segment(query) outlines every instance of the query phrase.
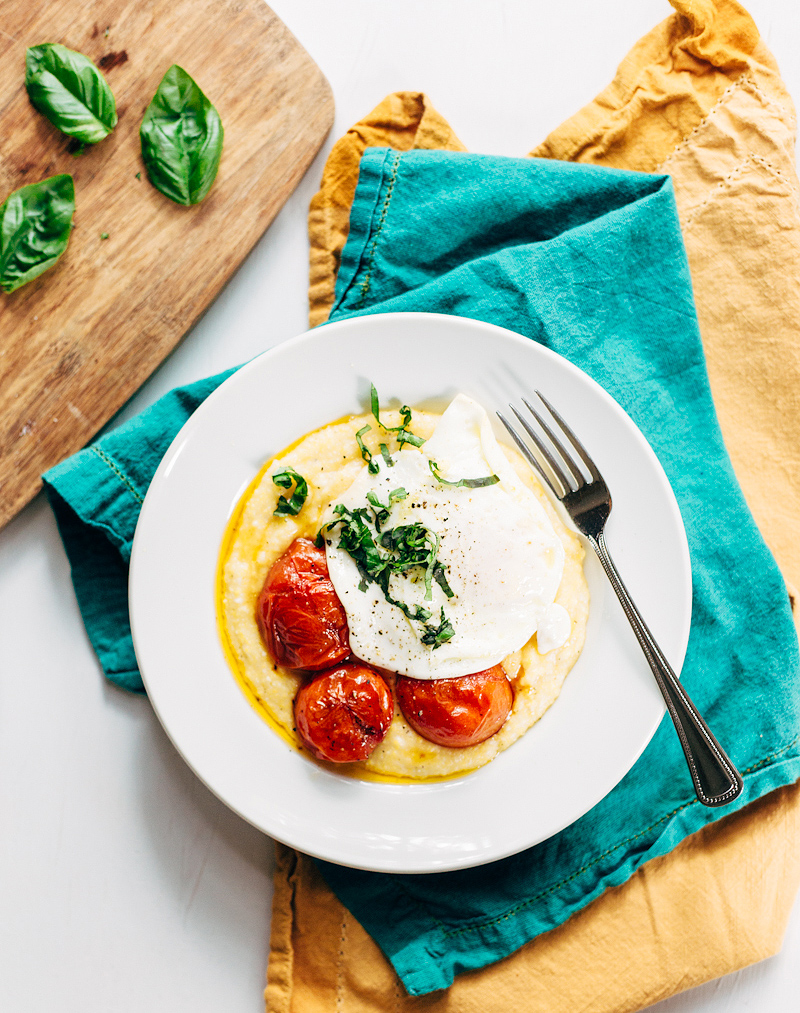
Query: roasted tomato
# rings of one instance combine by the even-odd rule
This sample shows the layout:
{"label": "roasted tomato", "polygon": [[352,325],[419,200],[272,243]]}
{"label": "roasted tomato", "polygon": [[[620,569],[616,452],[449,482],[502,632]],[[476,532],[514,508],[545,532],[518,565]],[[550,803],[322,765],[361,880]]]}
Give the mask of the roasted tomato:
{"label": "roasted tomato", "polygon": [[422,681],[399,675],[396,682],[396,693],[400,707],[409,725],[421,736],[437,744],[450,747],[472,746],[484,741],[497,732],[507,719],[513,705],[513,692],[512,687],[502,667],[498,665],[482,672],[455,678]]}
{"label": "roasted tomato", "polygon": [[263,639],[274,661],[284,667],[316,670],[326,668],[345,659],[350,652],[346,614],[330,579],[324,550],[317,548],[311,540],[298,537],[274,564],[268,574],[257,602],[256,612]]}
{"label": "roasted tomato", "polygon": [[318,674],[300,689],[295,699],[295,718],[297,731],[302,741],[316,758],[337,763],[365,760],[383,739],[391,723],[394,709],[392,695],[386,682],[378,672],[363,664],[350,662],[340,665]]}

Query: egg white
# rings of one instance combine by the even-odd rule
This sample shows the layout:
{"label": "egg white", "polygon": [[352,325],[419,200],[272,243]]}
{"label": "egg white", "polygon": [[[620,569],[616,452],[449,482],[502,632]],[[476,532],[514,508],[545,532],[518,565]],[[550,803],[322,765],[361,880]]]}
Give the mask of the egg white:
{"label": "egg white", "polygon": [[[440,537],[438,557],[454,595],[450,599],[435,581],[427,599],[423,568],[391,577],[390,594],[410,606],[419,605],[433,613],[429,623],[438,624],[442,607],[455,632],[452,639],[434,648],[421,642],[422,624],[408,619],[373,582],[360,591],[361,577],[353,559],[340,546],[336,527],[326,537],[326,551],[330,577],[347,613],[352,654],[370,664],[419,679],[449,678],[485,670],[524,646],[536,632],[540,654],[561,646],[572,631],[569,614],[554,602],[564,570],[564,548],[540,502],[519,478],[495,438],[485,409],[461,393],[450,403],[429,440],[419,449],[407,445],[391,457],[392,467],[376,456],[378,471],[371,475],[366,465],[346,492],[330,504],[325,521],[336,520],[332,507],[338,502],[351,509],[369,506],[367,496],[371,491],[385,505],[392,491],[403,487],[408,496],[394,503],[383,529],[419,522]],[[431,472],[432,460],[443,477],[451,481],[497,475],[498,483],[475,489],[442,485]]]}

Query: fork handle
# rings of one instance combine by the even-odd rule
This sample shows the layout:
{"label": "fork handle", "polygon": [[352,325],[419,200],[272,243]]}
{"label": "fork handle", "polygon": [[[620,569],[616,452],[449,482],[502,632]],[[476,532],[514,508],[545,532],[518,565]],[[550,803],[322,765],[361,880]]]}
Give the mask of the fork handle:
{"label": "fork handle", "polygon": [[708,727],[678,679],[648,628],[626,588],[608,551],[602,530],[595,536],[588,537],[617,595],[655,677],[679,737],[690,771],[697,797],[702,804],[712,807],[724,805],[738,797],[744,788],[741,776]]}

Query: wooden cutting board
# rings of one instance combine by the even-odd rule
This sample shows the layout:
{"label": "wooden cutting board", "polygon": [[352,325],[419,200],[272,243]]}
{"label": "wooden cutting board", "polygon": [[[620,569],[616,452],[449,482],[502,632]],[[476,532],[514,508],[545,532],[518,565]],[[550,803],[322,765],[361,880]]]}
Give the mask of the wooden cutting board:
{"label": "wooden cutting board", "polygon": [[[73,174],[76,194],[75,227],[66,253],[54,268],[11,295],[0,292],[0,527],[25,505],[40,488],[40,473],[83,446],[139,387],[199,317],[256,242],[299,181],[329,131],[333,117],[332,94],[324,76],[273,12],[260,0],[4,0],[0,6],[0,203],[14,189],[64,171]],[[217,180],[202,205],[177,206],[150,186],[141,159],[138,129],[143,114],[165,71],[175,62],[189,72],[218,109],[226,136]],[[76,158],[69,152],[71,142],[30,106],[24,86],[26,46],[57,41],[88,56],[101,67],[116,99],[120,121],[111,135]]]}

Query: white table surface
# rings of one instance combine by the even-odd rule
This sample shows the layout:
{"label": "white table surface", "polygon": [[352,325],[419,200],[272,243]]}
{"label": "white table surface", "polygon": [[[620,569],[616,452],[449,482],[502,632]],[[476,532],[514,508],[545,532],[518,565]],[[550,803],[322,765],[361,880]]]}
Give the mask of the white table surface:
{"label": "white table surface", "polygon": [[[168,1010],[172,1013],[259,1013],[268,945],[273,851],[271,841],[236,817],[201,785],[174,751],[145,700],[105,684],[83,629],[53,518],[41,495],[0,533],[0,1008],[13,1013]],[[306,329],[306,211],[332,142],[390,91],[424,89],[470,150],[520,156],[606,85],[629,46],[671,11],[664,0],[420,0],[276,0],[271,4],[318,63],[333,87],[338,111],[331,135],[296,192],[208,313],[123,412],[122,419],[144,408],[168,389],[235,364]],[[781,955],[653,1006],[660,1013],[790,1013],[800,1005],[800,905],[796,904]],[[795,97],[800,95],[800,17],[795,0],[751,0],[749,6]]]}

